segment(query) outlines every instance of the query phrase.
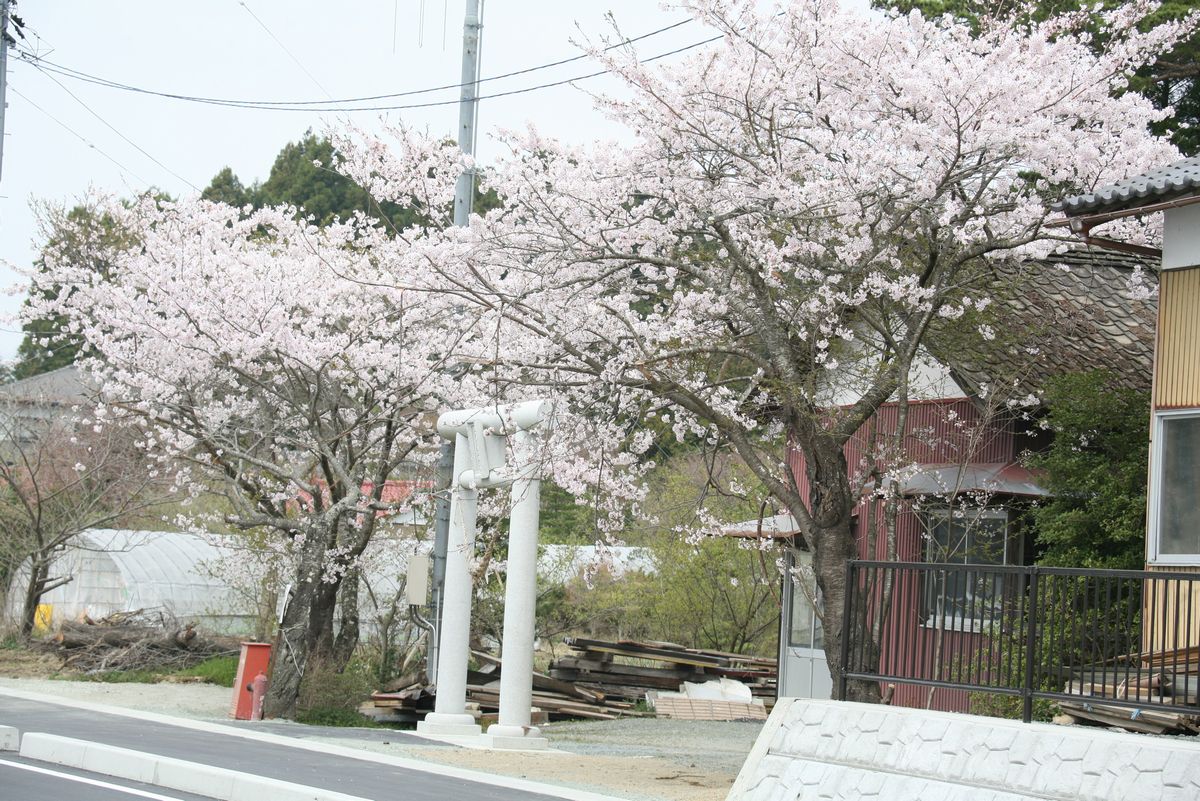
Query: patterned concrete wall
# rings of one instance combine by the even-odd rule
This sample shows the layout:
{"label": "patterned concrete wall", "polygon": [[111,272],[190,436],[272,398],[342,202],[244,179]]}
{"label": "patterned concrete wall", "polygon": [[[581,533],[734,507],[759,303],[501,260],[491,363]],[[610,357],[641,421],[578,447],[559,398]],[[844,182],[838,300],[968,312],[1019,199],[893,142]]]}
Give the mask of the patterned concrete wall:
{"label": "patterned concrete wall", "polygon": [[1099,728],[1031,724],[951,713],[805,699],[779,699],[728,797],[728,801],[835,801],[865,799],[885,801],[1027,801],[1032,798],[1071,801],[1197,801],[1200,797],[1200,741],[1130,734]]}

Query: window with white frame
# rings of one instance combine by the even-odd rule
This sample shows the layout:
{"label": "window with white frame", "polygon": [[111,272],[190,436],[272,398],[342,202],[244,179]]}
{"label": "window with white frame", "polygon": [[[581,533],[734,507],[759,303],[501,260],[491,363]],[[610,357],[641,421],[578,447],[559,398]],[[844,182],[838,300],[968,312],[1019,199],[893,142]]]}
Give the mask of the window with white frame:
{"label": "window with white frame", "polygon": [[[1012,536],[1007,509],[935,509],[923,513],[926,534],[924,553],[926,562],[953,565],[1003,565],[1020,563],[1019,541]],[[929,574],[925,583],[922,616],[925,625],[980,632],[989,621],[995,620],[1003,601],[1003,576],[991,571],[948,568]]]}
{"label": "window with white frame", "polygon": [[1149,558],[1155,563],[1200,564],[1200,409],[1156,413],[1150,507]]}
{"label": "window with white frame", "polygon": [[823,610],[823,600],[812,569],[812,554],[804,551],[793,551],[791,565],[795,568],[791,571],[791,609],[788,642],[789,647],[819,650],[824,648],[823,629],[819,610]]}

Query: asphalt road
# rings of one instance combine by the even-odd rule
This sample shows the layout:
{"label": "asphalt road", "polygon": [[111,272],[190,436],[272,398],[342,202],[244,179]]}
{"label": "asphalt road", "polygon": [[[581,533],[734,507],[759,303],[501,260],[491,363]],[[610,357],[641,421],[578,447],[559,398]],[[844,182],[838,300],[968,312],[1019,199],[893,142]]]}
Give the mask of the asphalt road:
{"label": "asphalt road", "polygon": [[[23,732],[32,731],[77,738],[236,770],[381,801],[555,801],[555,797],[367,761],[115,715],[74,709],[70,706],[0,696],[0,725],[14,726]],[[17,796],[12,801],[59,801],[60,795],[49,789],[49,776],[40,795]],[[9,797],[0,789],[0,801],[9,801]],[[178,795],[171,791],[161,790],[163,796]],[[5,775],[21,772],[7,767]]]}
{"label": "asphalt road", "polygon": [[194,795],[45,763],[22,759],[13,754],[2,754],[0,758],[0,801],[212,801]]}
{"label": "asphalt road", "polygon": [[222,723],[232,727],[302,739],[323,738],[341,739],[361,742],[392,743],[428,747],[439,747],[454,748],[455,746],[417,736],[403,731],[384,728],[339,727],[301,724],[279,721],[259,721],[255,722],[232,720]]}

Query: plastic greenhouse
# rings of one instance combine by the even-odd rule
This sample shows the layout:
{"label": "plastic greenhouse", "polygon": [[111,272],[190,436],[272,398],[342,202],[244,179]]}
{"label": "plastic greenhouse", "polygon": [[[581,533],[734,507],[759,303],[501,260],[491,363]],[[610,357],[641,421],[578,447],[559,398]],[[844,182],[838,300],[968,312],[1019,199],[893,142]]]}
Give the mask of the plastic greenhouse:
{"label": "plastic greenhouse", "polygon": [[[253,603],[239,596],[223,581],[211,575],[209,567],[237,552],[235,548],[222,544],[221,539],[189,533],[95,529],[83,533],[61,552],[52,566],[51,576],[73,576],[72,581],[43,595],[38,622],[51,627],[86,616],[96,620],[116,612],[146,610],[197,623],[212,630],[234,633],[252,630],[254,618]],[[9,621],[19,620],[28,570],[28,566],[17,572],[10,587],[4,611]]]}

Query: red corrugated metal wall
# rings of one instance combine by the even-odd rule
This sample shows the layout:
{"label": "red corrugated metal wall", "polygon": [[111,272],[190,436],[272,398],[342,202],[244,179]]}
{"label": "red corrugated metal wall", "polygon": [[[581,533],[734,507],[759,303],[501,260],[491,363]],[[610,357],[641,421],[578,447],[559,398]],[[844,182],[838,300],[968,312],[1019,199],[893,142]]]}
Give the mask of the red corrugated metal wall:
{"label": "red corrugated metal wall", "polygon": [[[973,400],[964,398],[910,402],[905,426],[904,461],[926,464],[982,464],[1011,463],[1016,457],[1012,422],[986,424]],[[934,631],[922,625],[918,618],[920,606],[916,581],[906,581],[896,586],[890,618],[883,636],[884,647],[880,665],[884,672],[906,676],[930,675],[936,648]],[[873,455],[891,451],[899,415],[899,406],[889,403],[848,442],[844,450],[851,474],[861,473]],[[969,711],[969,698],[966,692],[937,688],[930,699],[930,688],[914,685],[896,685],[892,700],[894,705],[950,711]],[[864,558],[887,559],[882,501],[865,499],[856,508],[860,556]],[[904,507],[897,516],[897,558],[901,561],[921,561],[923,526],[916,513]],[[941,647],[947,653],[964,653],[986,647],[986,639],[979,634],[946,631]],[[803,452],[793,447],[789,454],[789,464],[802,497],[809,498],[809,484]],[[876,528],[875,554],[868,553],[868,532],[873,521]]]}

